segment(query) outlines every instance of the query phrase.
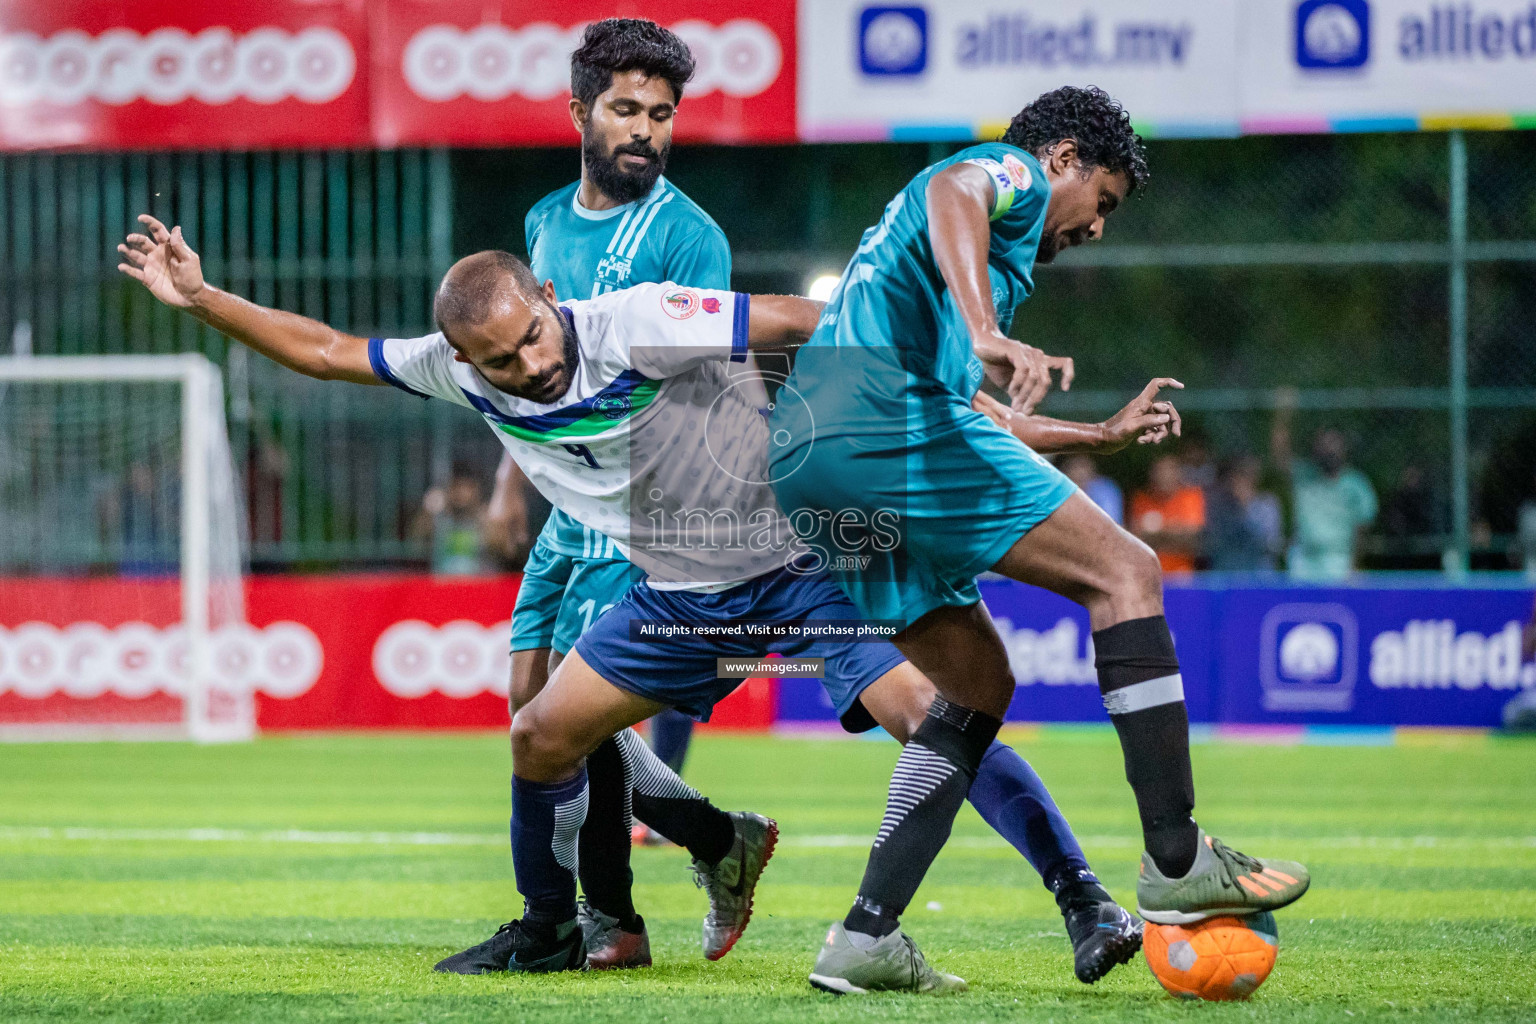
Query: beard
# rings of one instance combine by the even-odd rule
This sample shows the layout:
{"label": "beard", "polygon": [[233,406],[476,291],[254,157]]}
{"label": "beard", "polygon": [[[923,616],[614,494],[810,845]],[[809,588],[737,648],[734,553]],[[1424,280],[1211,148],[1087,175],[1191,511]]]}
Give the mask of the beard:
{"label": "beard", "polygon": [[1064,240],[1059,233],[1042,234],[1035,260],[1037,264],[1050,264],[1064,249],[1084,244],[1088,239],[1089,229],[1084,228],[1068,233]]}
{"label": "beard", "polygon": [[526,381],[523,387],[511,392],[517,397],[540,404],[552,404],[568,392],[572,385],[580,360],[578,340],[574,326],[562,311],[552,303],[548,303],[551,312],[560,326],[562,333],[562,363],[552,374]]}
{"label": "beard", "polygon": [[[590,120],[583,134],[582,151],[586,173],[595,186],[607,197],[620,204],[634,201],[648,194],[664,171],[670,148],[669,142],[658,150],[645,143],[629,142],[614,148],[611,152],[604,153],[601,144],[590,130]],[[624,154],[650,157],[650,162],[639,171],[631,172],[621,169],[617,160]]]}
{"label": "beard", "polygon": [[1060,244],[1058,238],[1055,234],[1048,234],[1042,233],[1034,263],[1042,265],[1050,264],[1060,252]]}

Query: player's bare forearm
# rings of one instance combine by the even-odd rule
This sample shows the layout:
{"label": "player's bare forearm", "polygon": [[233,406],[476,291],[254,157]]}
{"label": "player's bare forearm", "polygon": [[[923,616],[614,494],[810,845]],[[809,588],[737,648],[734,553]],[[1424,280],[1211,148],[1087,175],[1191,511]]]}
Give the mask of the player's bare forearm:
{"label": "player's bare forearm", "polygon": [[983,392],[977,392],[972,406],[1040,454],[1113,453],[1132,443],[1156,444],[1181,433],[1181,420],[1172,403],[1156,399],[1161,388],[1183,388],[1182,384],[1171,378],[1156,378],[1134,399],[1108,420],[1098,423],[1081,423],[1016,412]]}
{"label": "player's bare forearm", "polygon": [[798,347],[808,341],[814,331],[824,306],[822,302],[798,296],[774,295],[752,295],[750,299],[748,333],[748,348],[753,351],[784,351]]}
{"label": "player's bare forearm", "polygon": [[930,183],[926,198],[930,241],[936,265],[971,337],[977,339],[998,332],[996,311],[992,301],[988,262],[990,239],[989,211],[992,204],[992,186],[989,175],[979,167],[959,163],[937,174]]}
{"label": "player's bare forearm", "polygon": [[193,299],[187,311],[196,318],[253,350],[299,373],[322,380],[339,380],[372,385],[385,384],[373,372],[368,359],[366,339],[346,334],[310,318],[261,306],[206,284]]}
{"label": "player's bare forearm", "polygon": [[1108,445],[1103,425],[1060,420],[1037,416],[1017,416],[1017,421],[1010,429],[1013,434],[1039,454],[1104,453]]}
{"label": "player's bare forearm", "polygon": [[999,329],[988,264],[991,235],[990,213],[994,200],[992,177],[975,165],[963,163],[951,166],[935,176],[929,184],[926,198],[930,244],[936,265],[962,319],[975,355],[981,360],[988,379],[1008,392],[1013,409],[1030,414],[1052,386],[1052,370],[1059,371],[1062,390],[1068,390],[1074,373],[1071,358],[1048,356],[1038,349],[1008,337]]}
{"label": "player's bare forearm", "polygon": [[504,453],[496,474],[494,490],[486,511],[482,533],[488,545],[503,558],[511,560],[526,550],[528,538],[528,512],[524,489],[526,479],[509,454]]}
{"label": "player's bare forearm", "polygon": [[1004,428],[1032,449],[1041,454],[1063,454],[1100,452],[1108,446],[1108,437],[1104,425],[1060,420],[1041,416],[1018,413],[982,392],[978,392],[973,402],[973,408]]}
{"label": "player's bare forearm", "polygon": [[146,213],[137,218],[144,231],[129,233],[117,248],[122,260],[117,270],[143,285],[155,298],[169,306],[183,310],[244,345],[296,371],[312,377],[377,385],[384,384],[372,373],[366,339],[345,334],[309,318],[262,307],[210,285],[204,279],[198,255],[186,241],[179,226],[170,228]]}

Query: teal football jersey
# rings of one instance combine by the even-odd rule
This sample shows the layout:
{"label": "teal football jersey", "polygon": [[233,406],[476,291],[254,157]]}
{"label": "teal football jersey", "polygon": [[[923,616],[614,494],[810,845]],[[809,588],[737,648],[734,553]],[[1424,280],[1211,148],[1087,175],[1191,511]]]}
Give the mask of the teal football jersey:
{"label": "teal football jersey", "polygon": [[[525,218],[525,235],[531,268],[540,282],[553,281],[557,299],[588,299],[638,284],[670,282],[694,288],[724,290],[730,289],[731,255],[724,233],[708,214],[662,176],[646,197],[608,210],[592,211],[578,203],[579,181],[549,194],[532,207]],[[620,557],[611,541],[558,510],[553,511],[541,536],[561,555],[587,558]]]}
{"label": "teal football jersey", "polygon": [[1024,150],[999,142],[973,146],[923,170],[888,204],[879,223],[864,233],[789,381],[804,403],[779,402],[773,424],[788,431],[792,448],[814,436],[891,432],[903,417],[911,430],[936,411],[932,399],[944,393],[970,403],[981,382],[981,366],[971,349],[970,338],[933,258],[925,192],[934,175],[959,162],[977,163],[992,176],[994,188],[988,270],[1000,329],[1009,330],[1015,310],[1034,291],[1033,270],[1049,198],[1049,186],[1039,162]]}

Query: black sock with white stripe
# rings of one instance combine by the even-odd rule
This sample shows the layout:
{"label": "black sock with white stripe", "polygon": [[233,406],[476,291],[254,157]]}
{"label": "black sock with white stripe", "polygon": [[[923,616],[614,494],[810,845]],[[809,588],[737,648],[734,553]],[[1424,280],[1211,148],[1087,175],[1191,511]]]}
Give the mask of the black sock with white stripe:
{"label": "black sock with white stripe", "polygon": [[875,840],[857,898],[844,922],[846,930],[879,938],[895,930],[900,916],[912,899],[927,870],[948,839],[956,816],[987,750],[999,731],[1001,721],[983,713],[936,697],[925,718],[900,755],[891,780],[886,811]]}
{"label": "black sock with white stripe", "polygon": [[1137,799],[1146,849],[1165,876],[1173,879],[1187,874],[1195,857],[1199,830],[1190,816],[1195,802],[1189,750],[1188,721],[1175,647],[1165,619],[1162,615],[1123,622],[1092,634],[1101,694],[1121,742],[1127,778]]}
{"label": "black sock with white stripe", "polygon": [[662,761],[632,728],[614,735],[632,790],[634,816],[668,840],[687,849],[693,857],[711,866],[717,864],[730,850],[735,838],[735,826],[729,814],[717,808]]}

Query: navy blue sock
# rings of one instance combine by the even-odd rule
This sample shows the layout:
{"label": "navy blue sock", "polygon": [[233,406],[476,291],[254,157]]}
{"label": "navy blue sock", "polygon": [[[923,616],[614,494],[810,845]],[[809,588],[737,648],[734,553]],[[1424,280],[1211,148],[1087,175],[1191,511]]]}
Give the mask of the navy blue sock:
{"label": "navy blue sock", "polygon": [[578,836],[587,811],[588,781],[584,765],[573,779],[551,784],[533,782],[514,776],[512,782],[511,842],[517,886],[525,901],[525,920],[533,923],[560,924],[573,920],[577,916],[576,883]]}
{"label": "navy blue sock", "polygon": [[686,757],[695,720],[682,712],[669,708],[658,713],[651,721],[651,746],[654,753],[675,772],[680,774]]}
{"label": "navy blue sock", "polygon": [[987,823],[1029,860],[1047,886],[1068,872],[1090,872],[1085,856],[1068,823],[1037,773],[1015,750],[999,741],[994,741],[985,753],[967,797]]}

